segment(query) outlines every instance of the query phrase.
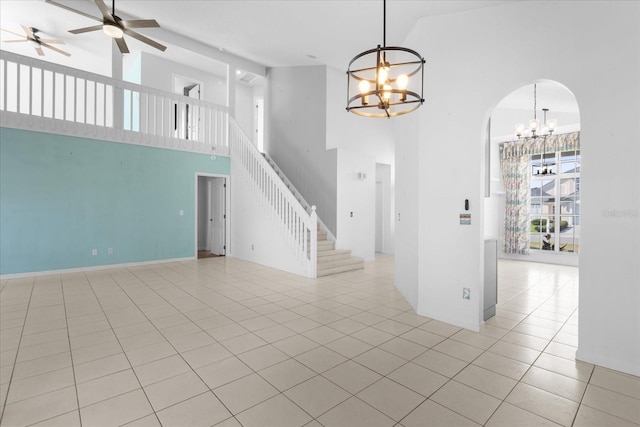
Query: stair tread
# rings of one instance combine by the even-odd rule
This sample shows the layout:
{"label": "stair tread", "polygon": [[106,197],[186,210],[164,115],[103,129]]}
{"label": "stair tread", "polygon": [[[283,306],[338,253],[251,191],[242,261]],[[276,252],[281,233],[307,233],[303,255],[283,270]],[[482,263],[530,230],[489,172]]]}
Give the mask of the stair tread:
{"label": "stair tread", "polygon": [[344,249],[332,249],[330,250],[322,251],[322,253],[318,253],[318,257],[324,257],[342,254],[350,254],[352,250]]}
{"label": "stair tread", "polygon": [[350,265],[357,265],[364,264],[364,260],[360,258],[354,257],[348,257],[350,258],[343,259],[324,262],[318,262],[317,267],[318,271],[338,267]]}
{"label": "stair tread", "polygon": [[353,264],[322,270],[318,270],[317,275],[318,277],[322,277],[330,275],[362,269],[364,268],[364,263],[360,264]]}

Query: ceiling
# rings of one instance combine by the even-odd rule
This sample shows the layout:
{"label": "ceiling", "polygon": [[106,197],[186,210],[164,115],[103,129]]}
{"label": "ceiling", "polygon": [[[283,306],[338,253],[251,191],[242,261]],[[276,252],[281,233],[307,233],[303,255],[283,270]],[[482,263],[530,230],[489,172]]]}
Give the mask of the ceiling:
{"label": "ceiling", "polygon": [[[168,46],[164,53],[128,37],[126,39],[132,51],[142,51],[221,76],[226,76],[226,65],[212,58],[211,52],[221,52],[245,59],[266,67],[285,66],[327,65],[344,70],[354,55],[382,43],[383,2],[379,0],[179,0],[116,0],[115,5],[117,15],[124,19],[156,19],[162,27],[138,30],[143,34]],[[20,24],[40,28],[42,37],[63,39],[67,42],[62,48],[72,54],[70,59],[46,50],[45,60],[84,70],[107,75],[111,75],[111,40],[100,31],[76,35],[70,34],[67,30],[93,25],[95,21],[52,5],[44,1],[0,0],[0,27],[21,33]],[[479,8],[494,7],[498,11],[500,6],[515,0],[387,0],[387,45],[400,45],[420,18],[456,13]],[[561,85],[539,84],[538,108],[549,107],[556,111],[578,111],[572,94]],[[498,108],[532,109],[531,85],[514,92],[499,104]],[[191,50],[171,44],[177,34],[210,47],[209,56],[204,56],[198,47]],[[55,0],[95,16],[100,16],[97,6],[90,0]],[[30,43],[1,43],[1,49],[35,57],[35,52]],[[3,32],[2,39],[15,38],[10,34]],[[104,1],[111,8],[111,0]]]}
{"label": "ceiling", "polygon": [[[226,52],[268,67],[324,64],[344,69],[355,54],[382,44],[383,4],[382,0],[288,0],[272,1],[258,0],[248,1],[240,0],[226,1],[184,0],[178,1],[116,0],[116,14],[125,19],[157,19],[162,29],[141,29],[141,33],[160,41],[169,32],[180,34]],[[78,35],[69,34],[67,30],[96,24],[92,20],[41,1],[18,1],[0,0],[1,27],[22,33],[19,24],[39,28],[45,36],[65,39],[69,53],[91,58],[84,63],[98,64],[108,59],[109,40],[100,31]],[[494,0],[467,0],[425,1],[387,0],[387,45],[400,45],[420,17],[453,13],[479,8],[496,6],[514,1]],[[162,55],[173,60],[200,62],[207,59],[190,51],[190,61],[180,49],[170,45]],[[99,17],[97,6],[88,0],[56,0],[61,3]],[[26,52],[34,52],[21,44],[3,43],[2,50],[22,49]],[[149,50],[140,42],[126,40],[131,49]],[[3,39],[11,36],[3,32]],[[110,9],[111,1],[105,0]],[[151,48],[153,54],[160,53]]]}

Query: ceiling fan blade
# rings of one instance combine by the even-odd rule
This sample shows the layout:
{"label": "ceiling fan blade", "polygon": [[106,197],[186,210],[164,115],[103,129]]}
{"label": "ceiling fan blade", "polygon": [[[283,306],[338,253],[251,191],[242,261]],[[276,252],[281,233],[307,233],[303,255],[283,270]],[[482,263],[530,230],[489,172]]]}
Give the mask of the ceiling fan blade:
{"label": "ceiling fan blade", "polygon": [[129,29],[125,28],[124,27],[123,32],[126,34],[134,38],[155,48],[159,50],[164,51],[166,50],[166,46],[163,45],[153,40],[146,37],[141,34]]}
{"label": "ceiling fan blade", "polygon": [[24,34],[20,34],[12,31],[1,28],[0,27],[0,31],[2,31],[15,35],[19,37],[24,38],[28,40],[28,39]]}
{"label": "ceiling fan blade", "polygon": [[115,20],[111,11],[110,12],[108,8],[106,5],[103,0],[94,0],[96,5],[97,5],[103,15],[104,18],[110,21],[115,21]]}
{"label": "ceiling fan blade", "polygon": [[78,10],[56,2],[52,0],[45,0],[45,2],[56,6],[61,8],[81,15],[92,19],[101,22],[104,20],[99,18],[98,18],[81,11]]}
{"label": "ceiling fan blade", "polygon": [[157,21],[153,19],[146,20],[123,20],[119,22],[126,28],[147,28],[160,27]]}
{"label": "ceiling fan blade", "polygon": [[21,40],[2,40],[3,43],[10,43],[21,42],[25,42],[29,41],[28,39],[25,39]]}
{"label": "ceiling fan blade", "polygon": [[35,47],[35,49],[38,55],[40,56],[44,56],[44,52],[40,46],[36,46],[38,47]]}
{"label": "ceiling fan blade", "polygon": [[119,49],[122,54],[129,53],[129,50],[125,41],[124,38],[115,38],[114,40],[118,46]]}
{"label": "ceiling fan blade", "polygon": [[81,28],[73,30],[69,30],[70,33],[75,34],[79,34],[93,31],[102,30],[103,26],[104,25],[96,25],[98,26],[93,26],[89,27]]}
{"label": "ceiling fan blade", "polygon": [[31,28],[28,27],[22,24],[20,24],[20,25],[25,33],[29,38],[35,38],[35,35],[31,29]]}
{"label": "ceiling fan blade", "polygon": [[40,42],[44,43],[53,44],[65,44],[65,42],[64,40],[56,39],[47,39],[39,38]]}
{"label": "ceiling fan blade", "polygon": [[60,49],[56,47],[52,46],[49,45],[45,43],[41,43],[41,46],[45,47],[56,52],[66,56],[68,57],[72,55],[71,54]]}

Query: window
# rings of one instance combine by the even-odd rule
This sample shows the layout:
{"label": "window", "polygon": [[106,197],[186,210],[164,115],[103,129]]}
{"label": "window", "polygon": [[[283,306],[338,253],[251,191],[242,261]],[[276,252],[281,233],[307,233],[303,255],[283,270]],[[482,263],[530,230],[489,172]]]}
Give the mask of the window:
{"label": "window", "polygon": [[580,150],[572,150],[553,153],[537,154],[531,156],[530,165],[531,174],[530,187],[530,249],[539,251],[575,253],[579,253],[580,227]]}

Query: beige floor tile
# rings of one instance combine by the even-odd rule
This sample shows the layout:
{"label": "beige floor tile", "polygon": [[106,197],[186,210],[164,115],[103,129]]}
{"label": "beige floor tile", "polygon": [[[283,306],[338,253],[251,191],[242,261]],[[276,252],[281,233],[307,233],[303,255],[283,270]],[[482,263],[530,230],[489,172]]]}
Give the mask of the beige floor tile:
{"label": "beige floor tile", "polygon": [[425,397],[429,397],[449,380],[448,378],[428,369],[422,367],[413,363],[407,363],[391,373],[387,377],[404,386],[420,394]]}
{"label": "beige floor tile", "polygon": [[188,372],[144,387],[144,390],[155,411],[158,411],[207,391],[207,387],[197,375],[193,371]]}
{"label": "beige floor tile", "polygon": [[327,344],[324,346],[335,351],[348,358],[352,358],[369,350],[373,348],[372,346],[362,341],[357,339],[350,336],[345,336],[345,337],[338,339]]}
{"label": "beige floor tile", "polygon": [[395,421],[356,397],[348,399],[319,417],[318,420],[324,427],[389,427],[395,425]]}
{"label": "beige floor tile", "polygon": [[81,408],[140,388],[140,384],[132,369],[129,369],[78,384],[77,388],[79,404]]}
{"label": "beige floor tile", "polygon": [[377,346],[395,337],[394,335],[372,327],[369,327],[356,332],[352,336],[373,346]]}
{"label": "beige floor tile", "polygon": [[636,399],[640,399],[640,377],[630,375],[597,366],[596,365],[590,380],[590,384],[622,394]]}
{"label": "beige floor tile", "polygon": [[231,414],[213,393],[209,391],[162,410],[157,413],[158,418],[164,427],[181,427],[185,426],[194,427],[208,427],[216,424],[231,417]]}
{"label": "beige floor tile", "polygon": [[244,335],[250,332],[245,328],[238,324],[234,323],[229,324],[210,329],[207,330],[207,333],[215,339],[220,342],[226,340],[242,335]]}
{"label": "beige floor tile", "polygon": [[438,373],[448,378],[452,378],[467,365],[467,363],[459,359],[434,350],[430,350],[415,358],[412,362]]}
{"label": "beige floor tile", "polygon": [[349,360],[323,373],[323,376],[344,389],[353,394],[355,394],[382,378],[382,376],[375,372],[353,361]]}
{"label": "beige floor tile", "polygon": [[431,320],[432,319],[422,316],[413,313],[413,308],[410,305],[406,308],[412,312],[406,312],[393,317],[392,320],[398,321],[414,327],[417,327]]}
{"label": "beige floor tile", "polygon": [[279,394],[237,415],[237,419],[239,420],[243,427],[294,427],[301,426],[312,420],[310,416],[283,395]]}
{"label": "beige floor tile", "polygon": [[326,326],[322,326],[317,328],[306,331],[302,335],[316,342],[321,345],[323,345],[335,340],[336,340],[345,336],[346,335],[334,329],[330,328]]}
{"label": "beige floor tile", "polygon": [[81,427],[79,410],[75,410],[61,415],[56,416],[32,425],[34,427]]}
{"label": "beige floor tile", "polygon": [[580,403],[587,387],[587,383],[534,366],[532,366],[525,376],[521,380],[522,382],[557,395],[571,400]]}
{"label": "beige floor tile", "polygon": [[233,414],[237,414],[278,394],[279,391],[257,374],[251,374],[235,381],[215,389],[214,393],[220,400]]}
{"label": "beige floor tile", "polygon": [[[125,337],[119,337],[119,341],[122,347],[126,351],[133,350],[151,345],[160,343],[166,341],[166,339],[161,333],[156,330],[152,330],[143,333]],[[146,322],[142,324],[146,324]]]}
{"label": "beige floor tile", "polygon": [[498,407],[501,401],[489,395],[462,384],[455,381],[450,381],[431,396],[431,400],[480,424],[484,424]]}
{"label": "beige floor tile", "polygon": [[245,364],[241,360],[234,356],[196,369],[195,370],[205,383],[212,389],[236,380],[254,372]]}
{"label": "beige floor tile", "polygon": [[456,333],[450,337],[453,340],[478,348],[485,350],[495,344],[497,340],[493,338],[474,332],[465,329]]}
{"label": "beige floor tile", "polygon": [[290,358],[287,354],[279,350],[275,347],[271,345],[267,345],[244,353],[238,356],[242,361],[255,371],[258,371]]}
{"label": "beige floor tile", "polygon": [[284,392],[286,396],[313,417],[317,417],[339,404],[351,396],[351,395],[336,385],[321,376],[316,376]]}
{"label": "beige floor tile", "polygon": [[499,341],[487,350],[488,352],[496,354],[528,364],[533,364],[534,362],[539,356],[541,352],[533,349],[504,341]]}
{"label": "beige floor tile", "polygon": [[282,325],[296,332],[301,333],[321,326],[323,325],[310,319],[304,318],[300,317],[302,318],[289,321],[282,323]]}
{"label": "beige floor tile", "polygon": [[503,337],[502,340],[521,346],[529,348],[538,351],[542,351],[546,347],[549,342],[549,340],[525,334],[518,332],[512,330]]}
{"label": "beige floor tile", "polygon": [[508,377],[516,380],[520,380],[530,367],[531,365],[493,353],[485,352],[475,360],[472,363],[472,364]]}
{"label": "beige floor tile", "polygon": [[316,373],[304,365],[294,359],[289,359],[269,367],[258,372],[261,376],[280,391],[284,391],[305,381],[317,375]]}
{"label": "beige floor tile", "polygon": [[200,331],[189,335],[174,337],[169,339],[169,341],[175,348],[179,352],[184,352],[206,346],[217,342],[209,335],[205,331]]}
{"label": "beige floor tile", "polygon": [[268,344],[267,342],[258,336],[252,333],[242,335],[220,342],[224,347],[232,353],[236,355],[241,354],[245,352]]}
{"label": "beige floor tile", "polygon": [[277,322],[265,316],[258,316],[256,317],[238,322],[238,324],[252,332],[269,327],[274,326],[278,324]]}
{"label": "beige floor tile", "polygon": [[396,321],[391,319],[387,319],[372,326],[375,328],[396,336],[407,332],[413,328],[413,327],[401,322]]}
{"label": "beige floor tile", "polygon": [[74,365],[74,370],[76,382],[78,384],[131,368],[131,366],[124,353],[120,353],[109,356],[89,362]]}
{"label": "beige floor tile", "polygon": [[46,357],[40,358],[16,364],[13,370],[13,381],[21,380],[31,377],[65,368],[70,367],[72,363],[70,351]]}
{"label": "beige floor tile", "polygon": [[124,425],[124,427],[162,427],[162,426],[155,413],[138,419]]}
{"label": "beige floor tile", "polygon": [[134,367],[162,359],[170,356],[176,354],[175,349],[167,342],[160,343],[126,352],[127,357],[132,365]]}
{"label": "beige floor tile", "polygon": [[552,341],[545,349],[544,352],[550,354],[567,359],[571,360],[575,360],[575,356],[577,348],[572,346],[567,345]]}
{"label": "beige floor tile", "polygon": [[588,381],[593,371],[594,365],[575,360],[570,360],[548,354],[542,353],[535,362],[534,365],[547,370],[579,380],[584,382]]}
{"label": "beige floor tile", "polygon": [[78,409],[77,403],[76,390],[74,386],[73,386],[6,405],[4,411],[2,421],[2,426],[15,426],[28,425],[54,417]]}
{"label": "beige floor tile", "polygon": [[166,358],[147,363],[147,364],[136,366],[134,370],[142,386],[146,386],[190,371],[192,370],[186,362],[178,355],[174,355]]}
{"label": "beige floor tile", "polygon": [[519,383],[510,394],[505,401],[521,408],[564,426],[570,426],[578,409],[578,403],[572,401],[537,388],[528,385],[523,383]]}
{"label": "beige floor tile", "polygon": [[386,378],[383,378],[360,392],[356,396],[373,407],[374,407],[389,417],[397,421],[401,419],[422,403],[425,399],[425,397],[397,383]]}
{"label": "beige floor tile", "polygon": [[432,320],[418,327],[421,329],[446,337],[449,337],[454,334],[461,330],[461,328],[442,322],[436,320]]}
{"label": "beige floor tile", "polygon": [[595,409],[589,407],[581,404],[572,427],[637,427],[637,424]]}
{"label": "beige floor tile", "polygon": [[402,426],[407,427],[424,427],[428,419],[428,427],[477,427],[481,425],[431,400],[427,400],[419,406],[401,421]]}
{"label": "beige floor tile", "polygon": [[583,399],[582,404],[617,417],[640,424],[640,400],[599,387],[589,384]]}
{"label": "beige floor tile", "polygon": [[386,375],[408,362],[406,360],[378,348],[375,348],[360,355],[353,359],[356,362],[382,375]]}
{"label": "beige floor tile", "polygon": [[42,374],[11,382],[9,389],[6,403],[9,404],[26,399],[45,394],[74,385],[73,369],[70,367]]}
{"label": "beige floor tile", "polygon": [[417,328],[415,328],[401,335],[402,338],[423,346],[427,348],[431,348],[438,344],[446,339],[445,337]]}
{"label": "beige floor tile", "polygon": [[423,346],[402,338],[397,337],[380,345],[379,348],[402,358],[406,360],[411,360],[428,350]]}
{"label": "beige floor tile", "polygon": [[467,362],[471,362],[481,354],[483,353],[483,350],[454,340],[452,339],[448,339],[433,347],[432,349]]}
{"label": "beige floor tile", "polygon": [[326,325],[343,333],[348,335],[356,332],[367,327],[367,325],[361,323],[349,318],[344,318]]}
{"label": "beige floor tile", "polygon": [[219,343],[215,343],[185,352],[181,352],[181,355],[191,368],[195,369],[232,356],[234,355],[230,352]]}
{"label": "beige floor tile", "polygon": [[83,425],[90,426],[98,426],[102,427],[122,425],[141,418],[153,413],[153,410],[142,389],[133,391],[80,409]]}
{"label": "beige floor tile", "polygon": [[336,366],[341,363],[347,360],[345,357],[331,350],[324,347],[318,347],[295,357],[295,359],[302,363],[306,366],[318,373],[321,373]]}
{"label": "beige floor tile", "polygon": [[454,380],[480,391],[502,400],[506,398],[510,391],[514,388],[517,383],[515,380],[483,368],[473,365],[469,365],[455,376]]}
{"label": "beige floor tile", "polygon": [[20,347],[17,353],[16,363],[18,363],[62,353],[70,351],[69,343],[68,339],[54,341],[30,346]]}
{"label": "beige floor tile", "polygon": [[298,334],[273,343],[272,345],[282,351],[288,355],[292,357],[306,352],[317,347],[320,347],[318,343],[302,335]]}
{"label": "beige floor tile", "polygon": [[521,427],[557,427],[560,425],[551,421],[505,402],[503,402],[486,424],[486,427],[512,427],[516,426]]}

